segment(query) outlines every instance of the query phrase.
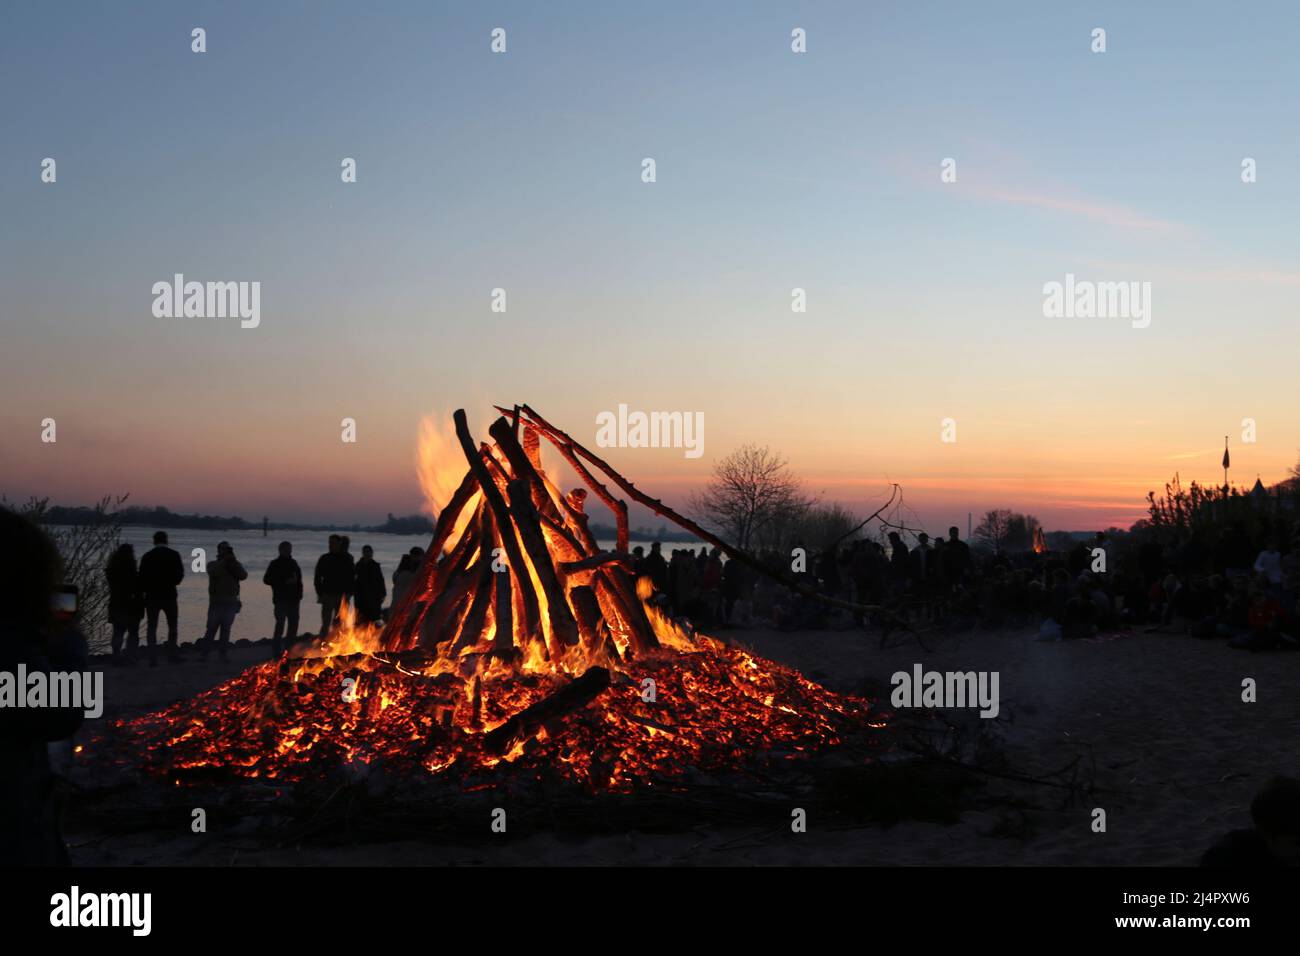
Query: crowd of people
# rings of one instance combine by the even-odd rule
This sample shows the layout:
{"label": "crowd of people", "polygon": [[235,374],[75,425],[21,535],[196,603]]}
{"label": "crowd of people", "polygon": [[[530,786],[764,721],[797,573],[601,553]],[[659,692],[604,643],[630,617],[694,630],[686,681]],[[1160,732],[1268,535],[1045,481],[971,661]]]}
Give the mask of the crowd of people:
{"label": "crowd of people", "polygon": [[778,577],[791,579],[823,596],[884,608],[906,617],[956,619],[986,628],[1039,626],[1042,639],[1074,639],[1134,628],[1226,640],[1231,646],[1253,650],[1300,647],[1300,527],[1280,520],[1250,534],[1242,523],[1231,523],[1211,541],[1198,533],[1167,545],[1155,536],[1097,534],[1063,551],[973,549],[950,527],[947,537],[932,541],[925,532],[889,531],[884,542],[862,539],[812,552],[797,545],[788,553],[768,549],[758,555],[775,575],[762,575],[735,561],[723,561],[719,549],[676,549],[666,562],[655,544],[648,555],[636,554],[638,574],[648,574],[673,614],[686,616],[702,627],[745,626],[755,622],[789,630],[816,629],[847,621],[845,615],[864,625],[866,615],[837,612],[832,605],[781,586]]}
{"label": "crowd of people", "polygon": [[973,567],[970,548],[952,527],[949,540],[930,545],[928,535],[921,533],[916,548],[908,549],[897,532],[890,532],[888,553],[880,543],[864,539],[810,553],[803,545],[795,545],[788,554],[775,549],[762,549],[755,557],[772,573],[767,575],[739,561],[725,560],[720,548],[675,548],[666,560],[657,541],[646,554],[641,547],[633,548],[635,574],[652,579],[658,600],[675,616],[685,616],[704,629],[767,624],[786,629],[814,629],[831,623],[829,605],[781,585],[781,579],[792,580],[807,590],[861,604],[885,604],[907,595],[936,594],[962,587],[970,580]]}
{"label": "crowd of people", "polygon": [[[130,664],[137,660],[141,623],[144,627],[148,664],[157,666],[158,627],[160,618],[167,623],[166,658],[177,662],[179,631],[177,589],[186,573],[179,553],[169,546],[165,530],[154,533],[153,546],[137,562],[132,544],[120,544],[104,568],[109,590],[108,610],[111,627],[111,647],[114,664]],[[383,571],[370,545],[363,546],[359,560],[352,555],[348,536],[331,534],[327,550],[315,563],[313,582],[317,602],[320,606],[320,634],[327,633],[339,616],[345,603],[354,609],[357,623],[373,623],[382,620],[389,590]],[[206,564],[208,603],[205,631],[198,644],[203,658],[214,647],[225,660],[234,623],[242,608],[241,585],[249,576],[229,542],[218,543],[215,559]],[[290,542],[283,540],[261,581],[271,589],[273,610],[272,655],[278,657],[285,646],[298,640],[301,604],[305,593],[304,578]],[[409,587],[424,556],[423,549],[416,547],[403,556],[393,576],[392,603],[398,603]]]}
{"label": "crowd of people", "polygon": [[[1064,551],[972,549],[954,526],[934,541],[924,532],[890,530],[883,541],[862,538],[812,551],[797,543],[788,553],[768,548],[755,555],[772,575],[725,557],[718,547],[674,548],[666,558],[659,542],[633,549],[634,573],[653,582],[655,602],[704,629],[768,625],[787,630],[816,629],[843,623],[870,624],[865,614],[840,611],[809,593],[890,610],[905,617],[955,619],[987,628],[1039,626],[1041,639],[1073,639],[1138,627],[1226,640],[1232,646],[1255,650],[1300,647],[1300,528],[1280,521],[1251,535],[1240,522],[1229,525],[1210,542],[1197,533],[1167,546],[1154,536],[1096,534]],[[167,656],[176,660],[178,631],[177,588],[186,573],[180,557],[161,530],[137,564],[131,544],[122,544],[107,564],[113,659],[126,664],[135,659],[143,623],[149,663],[156,664],[159,618],[167,622]],[[314,567],[313,585],[320,612],[320,633],[328,632],[346,601],[362,624],[382,621],[390,586],[369,544],[354,559],[347,536],[334,534]],[[241,604],[239,591],[249,574],[224,540],[207,568],[209,602],[201,653],[215,647],[224,658]],[[305,578],[286,540],[261,578],[271,588],[274,608],[273,655],[298,638]],[[403,555],[391,578],[391,607],[401,603],[425,557],[418,547]],[[782,586],[781,579],[801,584],[802,591]]]}

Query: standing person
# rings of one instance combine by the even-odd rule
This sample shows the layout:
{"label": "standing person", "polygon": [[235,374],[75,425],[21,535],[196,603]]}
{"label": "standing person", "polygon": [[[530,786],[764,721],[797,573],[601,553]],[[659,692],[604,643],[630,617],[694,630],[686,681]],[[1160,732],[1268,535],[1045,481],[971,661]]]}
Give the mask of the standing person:
{"label": "standing person", "polygon": [[[68,866],[70,861],[60,830],[59,785],[50,763],[50,742],[69,739],[84,720],[82,707],[0,707],[0,866]],[[50,680],[53,673],[84,672],[88,666],[84,637],[69,620],[61,625],[51,607],[61,576],[61,560],[53,542],[36,524],[9,510],[0,507],[0,650],[0,673],[16,674],[21,665],[30,677],[38,672]]]}
{"label": "standing person", "polygon": [[387,589],[380,564],[373,558],[373,548],[367,544],[362,550],[362,556],[355,566],[355,578],[354,589],[356,606],[359,620],[366,623],[376,623],[381,617],[383,601],[387,594]]}
{"label": "standing person", "polygon": [[352,558],[344,551],[342,537],[333,533],[328,540],[328,551],[318,560],[315,571],[314,582],[318,600],[321,605],[321,635],[327,634],[339,612],[342,602],[353,593],[355,573]]}
{"label": "standing person", "polygon": [[216,560],[207,567],[209,599],[206,630],[201,645],[201,656],[206,660],[214,635],[220,634],[219,654],[222,661],[226,660],[231,630],[236,616],[242,607],[239,597],[240,586],[239,582],[247,578],[247,572],[236,558],[232,547],[225,541],[218,543]]}
{"label": "standing person", "polygon": [[891,547],[889,563],[891,586],[893,594],[897,595],[903,593],[906,587],[909,565],[909,551],[897,532],[892,531],[887,534]]}
{"label": "standing person", "polygon": [[180,660],[177,653],[178,627],[177,587],[184,578],[184,569],[179,553],[168,546],[168,537],[165,531],[159,530],[153,536],[154,547],[142,556],[139,566],[139,587],[147,617],[146,637],[151,666],[156,662],[156,639],[159,613],[165,614],[167,625],[167,644],[169,659],[173,662]]}
{"label": "standing person", "polygon": [[650,576],[655,588],[662,592],[666,592],[668,587],[668,564],[662,555],[660,542],[656,541],[651,544],[650,554],[645,559],[643,573]]}
{"label": "standing person", "polygon": [[304,591],[303,581],[300,566],[292,557],[292,543],[284,540],[278,545],[278,556],[269,563],[262,582],[272,588],[274,615],[274,628],[272,638],[272,656],[278,658],[281,653],[281,638],[283,633],[290,648],[295,643],[299,624],[300,606]]}
{"label": "standing person", "polygon": [[949,531],[949,537],[943,551],[943,572],[946,582],[953,587],[959,587],[964,583],[971,570],[971,559],[969,545],[959,539],[959,530],[957,526],[950,526]]}
{"label": "standing person", "polygon": [[[139,576],[133,545],[123,542],[108,560],[105,570],[109,591],[108,613],[112,629],[112,660],[116,666],[133,660],[138,647],[139,625],[145,611],[140,595]],[[126,654],[122,653],[124,636],[126,640]]]}

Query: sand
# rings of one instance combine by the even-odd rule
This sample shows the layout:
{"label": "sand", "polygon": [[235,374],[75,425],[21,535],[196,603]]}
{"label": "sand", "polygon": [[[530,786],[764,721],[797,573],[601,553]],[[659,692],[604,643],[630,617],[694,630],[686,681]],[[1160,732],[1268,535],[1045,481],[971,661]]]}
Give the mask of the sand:
{"label": "sand", "polygon": [[[785,633],[758,629],[725,632],[727,636],[836,690],[888,685],[890,675],[920,662],[929,670],[998,670],[1007,755],[1016,770],[1033,774],[1049,771],[1082,754],[1098,792],[1088,805],[1062,809],[1059,793],[1041,787],[995,784],[1000,800],[982,799],[953,826],[917,822],[830,830],[811,817],[806,833],[794,834],[784,819],[767,828],[717,827],[704,818],[688,833],[582,837],[506,834],[498,845],[442,846],[416,840],[351,847],[267,849],[240,832],[198,834],[157,831],[122,836],[78,831],[74,815],[66,827],[74,861],[85,864],[321,865],[330,864],[530,864],[1189,865],[1224,831],[1249,825],[1249,800],[1274,772],[1300,775],[1300,654],[1254,654],[1180,636],[1136,633],[1093,642],[1035,643],[1033,630],[972,633],[944,653],[926,653],[914,641],[881,651],[874,636],[851,630]],[[191,654],[183,664],[108,669],[104,720],[160,707],[223,681],[270,654],[264,645],[232,649],[230,662],[198,662]],[[1256,679],[1258,702],[1242,703],[1242,679]],[[1106,833],[1092,831],[1093,805],[1106,810]]]}

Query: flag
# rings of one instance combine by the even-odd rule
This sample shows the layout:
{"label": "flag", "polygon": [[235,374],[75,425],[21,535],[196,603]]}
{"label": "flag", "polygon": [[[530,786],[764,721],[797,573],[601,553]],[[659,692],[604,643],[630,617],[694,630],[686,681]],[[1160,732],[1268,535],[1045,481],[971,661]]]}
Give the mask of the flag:
{"label": "flag", "polygon": [[1225,437],[1225,449],[1222,461],[1222,467],[1226,469],[1230,467],[1230,459],[1227,441]]}

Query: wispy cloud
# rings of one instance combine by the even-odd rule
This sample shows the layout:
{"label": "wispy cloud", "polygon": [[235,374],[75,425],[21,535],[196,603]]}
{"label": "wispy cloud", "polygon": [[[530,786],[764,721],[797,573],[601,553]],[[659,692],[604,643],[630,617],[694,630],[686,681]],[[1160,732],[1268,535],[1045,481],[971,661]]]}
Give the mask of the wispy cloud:
{"label": "wispy cloud", "polygon": [[1190,230],[1185,224],[1153,217],[1125,206],[1081,198],[1051,195],[1040,192],[1023,192],[999,188],[977,187],[971,193],[984,200],[1034,207],[1080,217],[1095,222],[1114,227],[1169,234],[1186,233]]}

